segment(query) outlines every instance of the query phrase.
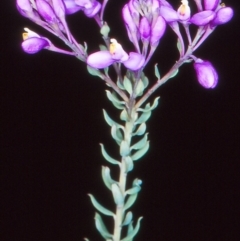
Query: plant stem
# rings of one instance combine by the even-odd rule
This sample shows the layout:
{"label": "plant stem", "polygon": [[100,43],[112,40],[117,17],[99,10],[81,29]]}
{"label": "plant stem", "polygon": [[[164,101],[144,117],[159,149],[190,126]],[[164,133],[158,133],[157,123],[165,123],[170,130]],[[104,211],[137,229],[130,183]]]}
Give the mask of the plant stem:
{"label": "plant stem", "polygon": [[[116,214],[114,220],[114,224],[113,241],[120,241],[121,238],[122,224],[124,218],[125,212],[124,207],[124,203],[121,205],[117,205],[116,208]],[[125,195],[127,178],[127,172],[125,158],[127,157],[122,157],[120,168],[119,180],[118,184],[121,191],[122,195]],[[130,148],[131,141],[134,124],[133,118],[135,114],[135,113],[133,110],[130,117],[129,116],[129,121],[126,122],[124,129],[124,139]]]}

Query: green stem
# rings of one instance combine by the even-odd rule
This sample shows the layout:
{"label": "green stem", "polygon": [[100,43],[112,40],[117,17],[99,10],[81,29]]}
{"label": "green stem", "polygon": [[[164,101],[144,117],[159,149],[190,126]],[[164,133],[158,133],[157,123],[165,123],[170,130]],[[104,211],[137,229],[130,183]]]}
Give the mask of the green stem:
{"label": "green stem", "polygon": [[[116,214],[114,220],[114,224],[113,241],[120,241],[121,238],[122,224],[125,213],[124,207],[124,203],[123,205],[116,206]],[[119,183],[119,187],[123,195],[125,194],[126,189],[127,175],[125,158],[127,157],[122,157],[120,168],[119,180],[118,185]],[[135,112],[132,112],[128,122],[126,122],[124,129],[124,142],[125,140],[130,148],[133,128],[134,126],[134,122],[132,117],[132,115],[133,117]]]}

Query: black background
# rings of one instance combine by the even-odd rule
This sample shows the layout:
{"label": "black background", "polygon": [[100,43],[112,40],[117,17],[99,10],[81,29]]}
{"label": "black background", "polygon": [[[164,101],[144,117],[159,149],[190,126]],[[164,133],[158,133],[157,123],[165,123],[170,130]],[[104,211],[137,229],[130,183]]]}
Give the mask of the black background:
{"label": "black background", "polygon": [[[105,93],[106,86],[99,78],[88,75],[85,65],[74,58],[44,50],[35,55],[28,55],[20,49],[22,28],[26,27],[50,38],[57,46],[64,47],[62,43],[22,16],[17,12],[14,1],[5,1],[1,6],[1,63],[0,80],[1,111],[0,115],[1,129],[1,169],[0,241],[77,241],[87,237],[92,241],[103,240],[96,231],[93,218],[95,212],[86,193],[93,193],[102,204],[111,209],[114,207],[111,195],[103,185],[100,174],[102,165],[108,165],[100,154],[99,142],[104,143],[110,154],[116,157],[118,149],[111,139],[110,131],[102,116],[102,108],[106,109],[114,119],[118,119],[118,113],[107,100]],[[136,163],[134,171],[130,175],[130,180],[137,177],[143,180],[142,190],[133,209],[135,221],[139,216],[144,216],[141,229],[135,240],[144,241],[152,240],[177,241],[187,240],[202,241],[219,240],[234,241],[240,240],[239,203],[239,167],[240,155],[239,151],[240,137],[239,123],[240,119],[240,78],[239,18],[240,10],[238,1],[228,0],[226,4],[234,8],[235,15],[231,22],[218,28],[201,47],[196,53],[197,57],[210,60],[217,70],[220,78],[218,86],[212,90],[203,89],[198,83],[191,64],[182,67],[179,75],[160,88],[155,94],[161,96],[160,104],[148,122],[150,149],[146,156]],[[81,13],[67,17],[73,33],[80,42],[87,41],[90,52],[96,51],[101,41],[95,21],[87,18]],[[163,75],[177,58],[174,34],[168,29],[146,72],[154,82],[153,65],[158,62]],[[111,36],[117,38],[128,52],[134,48],[128,40],[124,26],[120,19],[123,2],[111,0],[107,12],[107,19],[112,29]],[[179,5],[178,1],[171,1],[175,7]],[[107,222],[111,229],[111,219],[106,218]]]}

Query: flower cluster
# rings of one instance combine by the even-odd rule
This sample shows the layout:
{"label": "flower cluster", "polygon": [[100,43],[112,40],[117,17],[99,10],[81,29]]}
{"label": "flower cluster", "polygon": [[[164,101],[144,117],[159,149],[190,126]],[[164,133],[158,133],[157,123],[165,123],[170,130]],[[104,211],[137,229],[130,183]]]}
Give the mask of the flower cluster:
{"label": "flower cluster", "polygon": [[[209,61],[201,61],[192,54],[206,39],[214,30],[217,26],[228,22],[233,16],[233,12],[232,8],[226,6],[218,0],[194,0],[197,6],[197,13],[192,14],[190,7],[187,0],[182,0],[179,8],[175,10],[169,2],[165,0],[130,0],[122,7],[122,16],[127,32],[129,40],[134,44],[135,51],[128,54],[124,51],[122,46],[114,39],[107,43],[108,50],[102,50],[89,55],[88,58],[84,47],[76,41],[70,32],[65,17],[68,14],[72,14],[81,11],[88,17],[94,17],[100,27],[103,27],[105,23],[102,18],[107,1],[102,4],[95,0],[16,0],[17,8],[22,15],[28,18],[63,40],[74,52],[69,52],[55,47],[50,40],[35,33],[27,28],[27,33],[23,33],[24,39],[22,46],[24,51],[31,54],[38,52],[42,49],[46,49],[66,54],[75,55],[83,61],[93,68],[100,69],[105,68],[115,63],[122,63],[128,70],[137,71],[144,68],[152,56],[165,32],[167,25],[174,31],[178,39],[178,47],[180,55],[179,61],[193,60],[199,83],[206,88],[211,88],[215,87],[218,80],[216,72]],[[197,26],[198,30],[193,39],[190,29],[191,24]],[[183,25],[188,42],[189,43],[185,43],[179,24]],[[100,10],[101,15],[99,19]],[[184,49],[188,46],[187,50]]]}

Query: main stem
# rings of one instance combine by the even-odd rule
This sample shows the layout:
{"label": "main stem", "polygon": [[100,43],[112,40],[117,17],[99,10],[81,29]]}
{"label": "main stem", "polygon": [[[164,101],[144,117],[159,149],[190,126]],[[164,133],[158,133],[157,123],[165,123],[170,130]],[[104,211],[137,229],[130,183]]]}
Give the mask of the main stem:
{"label": "main stem", "polygon": [[[114,220],[114,224],[113,241],[120,241],[121,238],[122,224],[125,212],[124,208],[124,204],[120,205],[117,205],[116,208],[116,214]],[[119,187],[123,195],[125,194],[126,188],[127,175],[125,157],[122,157],[121,161],[119,179]],[[124,129],[124,141],[126,141],[130,149],[130,147],[131,141],[134,124],[133,117],[135,113],[133,110],[129,118],[129,121],[126,122]]]}

